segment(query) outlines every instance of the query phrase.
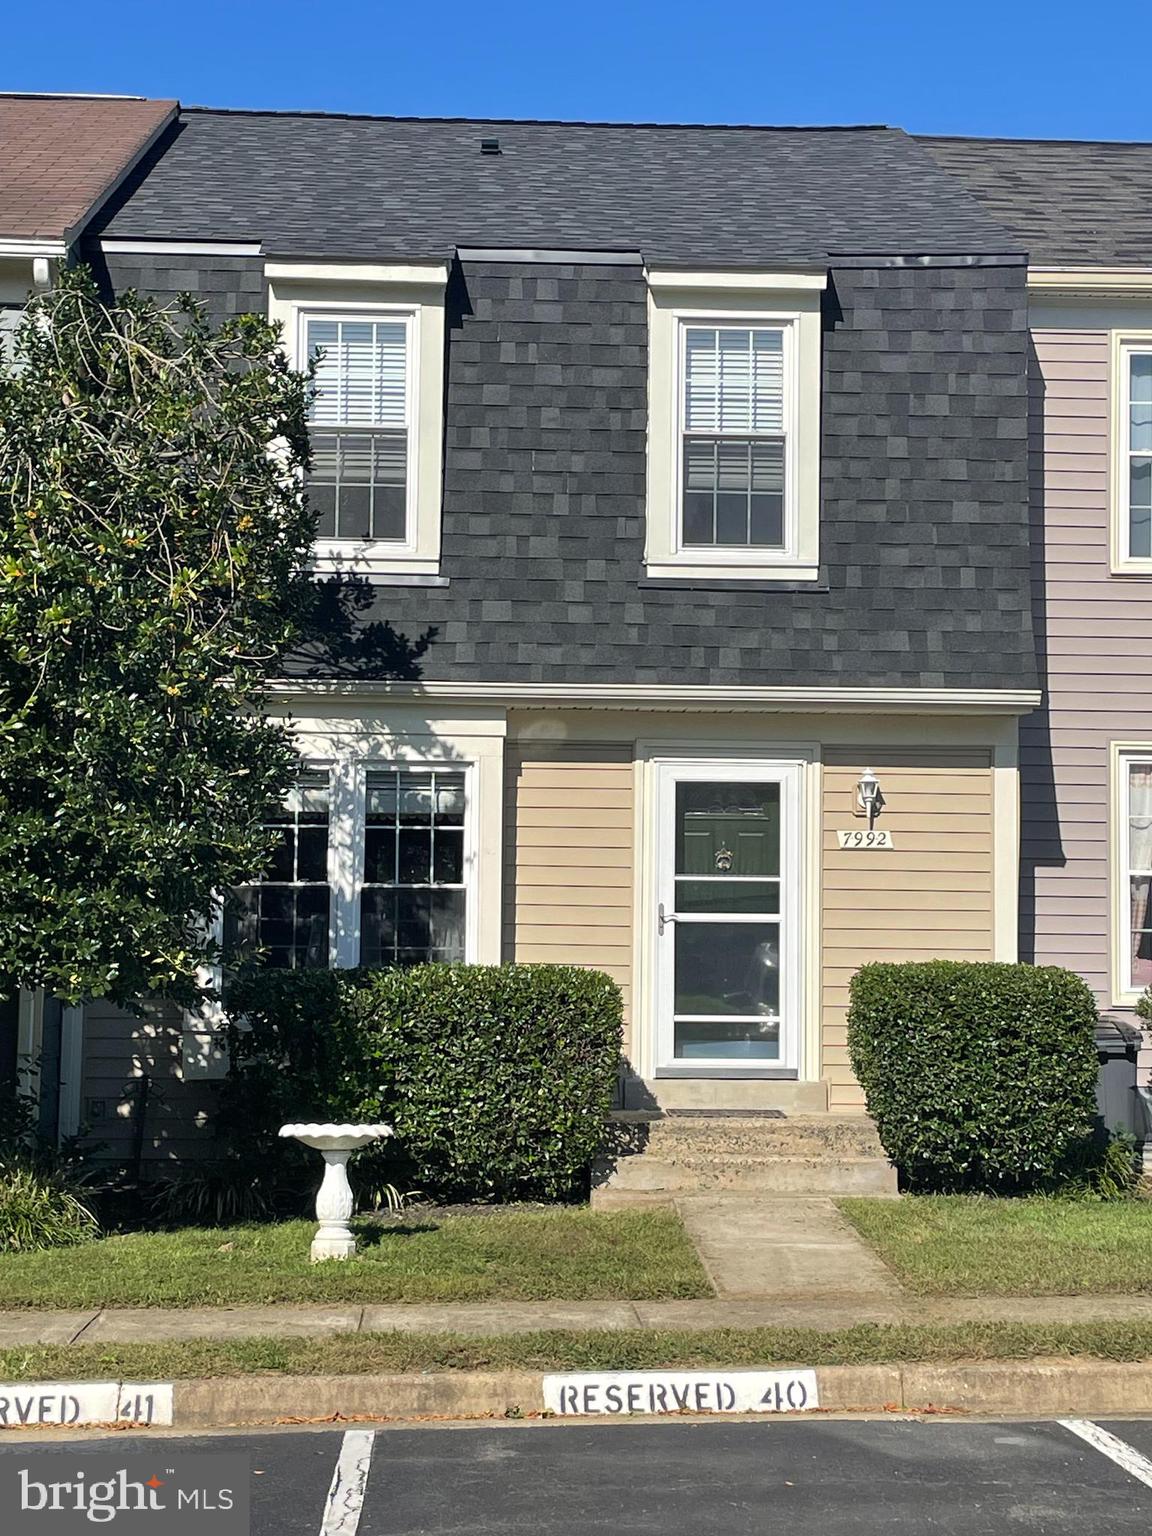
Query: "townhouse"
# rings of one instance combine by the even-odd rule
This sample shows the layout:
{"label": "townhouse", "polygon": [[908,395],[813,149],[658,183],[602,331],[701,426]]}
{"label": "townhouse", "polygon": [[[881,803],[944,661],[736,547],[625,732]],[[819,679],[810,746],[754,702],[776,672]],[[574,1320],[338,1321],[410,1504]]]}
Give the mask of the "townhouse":
{"label": "townhouse", "polygon": [[[277,965],[571,960],[608,969],[625,989],[629,1030],[620,1101],[635,1107],[853,1114],[863,1106],[847,1060],[844,1018],[849,976],[867,959],[945,957],[1070,962],[1091,980],[1104,1007],[1135,1000],[1147,920],[1128,885],[1148,878],[1136,833],[1152,751],[1130,684],[1140,651],[1106,627],[1140,602],[1140,490],[1115,513],[1116,454],[1143,487],[1139,290],[1043,287],[1043,270],[1139,268],[1148,255],[1099,245],[1069,260],[1064,220],[1045,196],[1042,231],[1016,192],[1046,148],[914,139],[893,128],[777,129],[413,120],[181,109],[70,247],[113,290],[197,294],[217,317],[252,308],[277,318],[293,358],[320,352],[311,491],[320,519],[315,564],[340,621],[274,687],[301,748],[301,779],[281,815],[277,864],[244,893],[235,937],[259,941]],[[92,1002],[77,1025],[81,1118],[115,1151],[135,1134],[124,1084],[143,1073],[157,1086],[142,1140],[157,1160],[212,1148],[212,1098],[225,1061],[210,1027],[157,1008],[143,1022]],[[1094,550],[1094,650],[1075,650],[1081,583],[1054,548]],[[1101,305],[1129,305],[1117,327],[1086,323]],[[1107,527],[1129,528],[1116,573]],[[1065,182],[1088,152],[1066,145]],[[1090,655],[1124,684],[1100,686]],[[1114,402],[1117,358],[1132,376]],[[1105,417],[1129,424],[1118,448]],[[1077,389],[1041,392],[1074,372]]]}

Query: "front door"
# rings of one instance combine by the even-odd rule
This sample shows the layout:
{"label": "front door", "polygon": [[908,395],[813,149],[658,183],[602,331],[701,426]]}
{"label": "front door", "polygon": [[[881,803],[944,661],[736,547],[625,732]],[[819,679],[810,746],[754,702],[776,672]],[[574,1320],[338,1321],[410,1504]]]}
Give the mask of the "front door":
{"label": "front door", "polygon": [[799,1064],[799,764],[732,760],[706,763],[662,763],[657,768],[657,903],[656,908],[657,1070],[707,1075],[776,1072],[793,1075]]}

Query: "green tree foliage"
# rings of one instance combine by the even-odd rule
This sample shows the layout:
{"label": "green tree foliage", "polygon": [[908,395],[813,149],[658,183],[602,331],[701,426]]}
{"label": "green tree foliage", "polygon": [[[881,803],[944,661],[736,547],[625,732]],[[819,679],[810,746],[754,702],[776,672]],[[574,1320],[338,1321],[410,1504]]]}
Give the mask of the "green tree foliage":
{"label": "green tree foliage", "polygon": [[212,954],[205,932],[215,894],[249,877],[265,856],[264,810],[283,796],[295,758],[283,727],[260,715],[262,686],[298,632],[310,597],[302,565],[315,528],[300,488],[307,457],[307,378],[286,366],[274,327],[256,316],[239,316],[214,329],[191,299],[166,309],[131,293],[105,305],[87,271],[65,273],[55,291],[33,300],[0,367],[0,978],[71,999],[102,995],[122,1004],[147,993],[195,1001],[197,966]]}

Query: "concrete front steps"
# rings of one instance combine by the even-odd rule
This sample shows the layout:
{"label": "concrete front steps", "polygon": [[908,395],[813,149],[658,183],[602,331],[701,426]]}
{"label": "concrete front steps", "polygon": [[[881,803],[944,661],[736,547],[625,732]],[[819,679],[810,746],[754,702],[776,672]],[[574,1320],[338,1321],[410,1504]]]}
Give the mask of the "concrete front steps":
{"label": "concrete front steps", "polygon": [[612,1116],[608,1148],[594,1170],[592,1204],[601,1208],[650,1202],[661,1197],[695,1193],[779,1196],[853,1195],[894,1196],[897,1192],[896,1173],[884,1155],[872,1121],[867,1116],[808,1113],[789,1115],[734,1111],[712,1112],[619,1111]]}

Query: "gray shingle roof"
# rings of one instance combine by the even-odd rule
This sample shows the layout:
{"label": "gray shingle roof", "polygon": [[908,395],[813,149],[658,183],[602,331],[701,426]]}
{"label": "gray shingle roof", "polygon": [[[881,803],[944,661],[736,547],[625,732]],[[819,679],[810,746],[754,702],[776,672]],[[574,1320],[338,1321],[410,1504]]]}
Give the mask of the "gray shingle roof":
{"label": "gray shingle roof", "polygon": [[[732,264],[805,263],[848,254],[989,254],[1015,251],[1013,239],[913,138],[886,127],[795,129],[389,119],[186,109],[175,137],[110,219],[105,233],[118,237],[260,239],[272,255],[389,259],[440,258],[459,246],[487,246],[638,250],[651,262]],[[482,137],[499,138],[501,154],[480,154]]]}
{"label": "gray shingle roof", "polygon": [[1109,142],[994,140],[923,137],[919,140],[943,167],[980,198],[992,216],[1013,230],[1036,265],[1152,265],[1152,144]]}

